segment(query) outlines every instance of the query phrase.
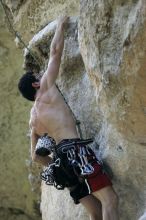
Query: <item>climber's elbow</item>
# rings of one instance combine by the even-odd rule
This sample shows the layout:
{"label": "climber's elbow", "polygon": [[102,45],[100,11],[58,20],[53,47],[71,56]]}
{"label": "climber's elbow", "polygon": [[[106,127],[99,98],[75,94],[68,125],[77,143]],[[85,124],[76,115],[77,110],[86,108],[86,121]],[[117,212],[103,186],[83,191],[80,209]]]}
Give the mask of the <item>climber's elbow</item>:
{"label": "climber's elbow", "polygon": [[39,156],[35,153],[34,153],[31,155],[32,159],[33,162],[37,162],[38,164],[39,160]]}

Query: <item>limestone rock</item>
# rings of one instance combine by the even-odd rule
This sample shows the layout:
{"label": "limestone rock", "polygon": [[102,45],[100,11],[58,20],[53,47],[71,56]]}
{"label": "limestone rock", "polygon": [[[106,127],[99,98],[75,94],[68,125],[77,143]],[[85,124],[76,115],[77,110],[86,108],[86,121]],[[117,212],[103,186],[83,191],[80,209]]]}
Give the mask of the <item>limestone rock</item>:
{"label": "limestone rock", "polygon": [[108,161],[114,172],[114,185],[120,197],[121,219],[137,219],[143,211],[145,204],[145,186],[146,178],[144,171],[146,167],[145,158],[146,135],[145,137],[146,127],[145,123],[146,121],[145,110],[146,101],[145,97],[146,89],[144,81],[146,76],[145,71],[145,63],[146,47],[145,43],[146,35],[146,1],[95,1],[89,1],[81,1],[80,14],[79,38],[81,53],[88,73],[95,89],[97,89],[97,105],[100,110],[102,118],[101,128],[98,134],[98,139],[100,146],[100,151],[103,157]]}
{"label": "limestone rock", "polygon": [[[61,1],[43,1],[25,1],[13,14],[15,26],[23,34],[25,39],[30,39],[29,46],[37,60],[37,62],[26,49],[24,66],[27,69],[43,73],[46,67],[49,56],[49,47],[55,28],[56,17],[65,12],[69,15],[78,15],[71,18],[69,28],[66,32],[65,45],[59,77],[57,81],[60,88],[73,111],[76,116],[81,122],[84,137],[95,137],[94,146],[98,157],[103,159],[112,168],[113,174],[113,186],[120,199],[120,220],[136,220],[145,218],[146,190],[146,178],[145,174],[146,164],[145,160],[146,150],[146,89],[145,82],[146,76],[145,72],[146,68],[145,60],[146,54],[146,4],[145,0],[120,0],[116,1],[112,0],[89,0],[71,1],[67,0]],[[63,191],[56,191],[54,188],[46,186],[42,183],[41,209],[43,220],[59,220],[78,219],[83,220],[88,219],[87,213],[80,205],[75,207],[71,199],[67,190]],[[8,52],[7,48],[0,44],[2,48],[1,53],[6,55]],[[99,149],[95,146],[99,145]]]}

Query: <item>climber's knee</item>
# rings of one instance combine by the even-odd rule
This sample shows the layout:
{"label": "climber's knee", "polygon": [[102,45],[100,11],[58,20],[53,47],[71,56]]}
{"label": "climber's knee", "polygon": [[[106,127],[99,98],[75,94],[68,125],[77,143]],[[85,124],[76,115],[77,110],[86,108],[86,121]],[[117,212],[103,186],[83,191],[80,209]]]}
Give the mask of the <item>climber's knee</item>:
{"label": "climber's knee", "polygon": [[85,207],[89,214],[90,218],[90,220],[102,220],[102,211],[101,204],[98,199],[96,199],[93,195],[89,195],[85,197],[81,199],[80,198],[80,203]]}
{"label": "climber's knee", "polygon": [[90,220],[102,220],[101,214],[96,211],[97,212],[91,213],[90,214]]}
{"label": "climber's knee", "polygon": [[116,209],[118,205],[118,198],[117,194],[116,194],[111,186],[107,186],[109,187],[106,187],[100,190],[93,193],[94,196],[99,199],[102,205],[102,207],[104,207],[108,210]]}

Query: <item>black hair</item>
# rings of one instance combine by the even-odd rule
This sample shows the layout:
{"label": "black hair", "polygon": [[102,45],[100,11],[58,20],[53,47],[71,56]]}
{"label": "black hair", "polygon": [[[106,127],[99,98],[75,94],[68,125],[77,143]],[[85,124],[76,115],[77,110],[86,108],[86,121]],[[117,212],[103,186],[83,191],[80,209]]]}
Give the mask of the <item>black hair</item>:
{"label": "black hair", "polygon": [[36,90],[32,85],[32,83],[37,82],[39,81],[35,78],[35,77],[32,72],[28,72],[24,74],[20,79],[18,84],[18,88],[21,93],[23,97],[31,101],[35,101],[35,98]]}

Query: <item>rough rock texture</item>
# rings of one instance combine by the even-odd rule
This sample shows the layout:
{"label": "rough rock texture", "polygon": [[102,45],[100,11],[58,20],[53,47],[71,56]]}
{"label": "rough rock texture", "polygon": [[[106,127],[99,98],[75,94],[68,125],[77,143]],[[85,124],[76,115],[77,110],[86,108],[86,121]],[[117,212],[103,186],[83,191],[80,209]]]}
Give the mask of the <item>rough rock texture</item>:
{"label": "rough rock texture", "polygon": [[[146,50],[145,40],[146,38],[146,4],[145,0],[116,0],[118,1],[110,0],[80,0],[80,9],[79,6],[79,1],[51,1],[45,1],[16,1],[15,7],[11,1],[7,1],[8,6],[12,12],[16,28],[23,33],[25,39],[29,39],[32,35],[43,27],[46,27],[34,36],[30,42],[29,46],[38,60],[36,61],[30,55],[29,51],[25,50],[25,60],[24,65],[26,69],[31,69],[37,72],[38,70],[43,71],[48,60],[49,48],[55,26],[55,21],[46,26],[51,20],[55,20],[58,15],[65,12],[69,15],[79,15],[71,19],[69,28],[66,33],[65,43],[65,47],[60,70],[60,75],[57,82],[78,119],[82,122],[82,128],[84,137],[95,136],[95,141],[93,146],[97,151],[97,155],[108,163],[112,169],[113,173],[113,185],[120,198],[120,220],[145,220],[146,190],[146,178],[145,174],[146,164],[145,160],[146,150],[146,88],[145,84],[146,76],[146,62],[145,64]],[[42,183],[42,195],[41,208],[43,220],[60,220],[77,219],[84,220],[88,219],[86,211],[79,205],[75,207],[72,201],[69,197],[67,190],[62,192],[47,186]],[[96,142],[100,146],[97,150]],[[38,64],[41,64],[39,69]]]}
{"label": "rough rock texture", "polygon": [[81,1],[80,15],[79,38],[81,53],[88,73],[97,91],[97,105],[101,112],[102,120],[101,127],[98,136],[102,157],[106,159],[112,168],[114,173],[114,184],[120,197],[120,205],[121,209],[120,213],[121,219],[137,219],[144,211],[146,195],[145,187],[146,177],[144,173],[146,166],[145,160],[146,146],[146,124],[145,126],[146,118],[145,110],[146,102],[145,71],[146,67],[145,63],[146,47],[145,43],[146,35],[146,1],[97,1],[90,1],[90,3],[86,1]]}
{"label": "rough rock texture", "polygon": [[18,31],[20,31],[24,39],[26,40],[30,39],[33,35],[35,33],[51,21],[55,19],[61,14],[64,13],[72,15],[79,14],[79,0],[72,1],[68,0],[56,0],[58,1],[51,0],[45,1],[47,0],[14,0],[16,1],[10,0],[5,0],[6,4],[10,12],[11,18],[13,19],[15,27],[16,27]]}

